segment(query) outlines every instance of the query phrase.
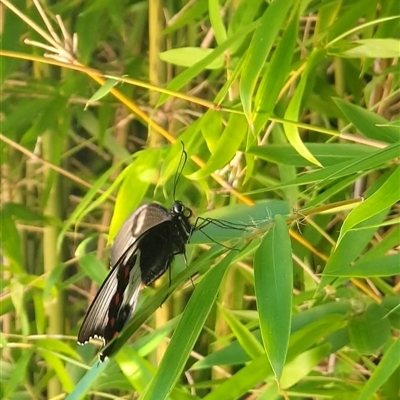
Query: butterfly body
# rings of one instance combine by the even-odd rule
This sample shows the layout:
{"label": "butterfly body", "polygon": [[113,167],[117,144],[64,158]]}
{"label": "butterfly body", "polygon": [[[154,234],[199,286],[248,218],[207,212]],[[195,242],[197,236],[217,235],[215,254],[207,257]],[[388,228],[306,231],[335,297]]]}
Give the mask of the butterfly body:
{"label": "butterfly body", "polygon": [[[177,254],[185,254],[185,246],[189,239],[192,232],[192,226],[189,221],[191,210],[183,206],[182,202],[176,201],[170,210],[156,203],[150,203],[142,205],[127,218],[117,235],[111,250],[111,270],[96,295],[84,319],[78,335],[78,344],[85,344],[92,338],[101,338],[105,346],[119,334],[126,323],[130,318],[137,305],[141,284],[149,285],[166,272]],[[112,352],[112,344],[99,354],[101,361]]]}

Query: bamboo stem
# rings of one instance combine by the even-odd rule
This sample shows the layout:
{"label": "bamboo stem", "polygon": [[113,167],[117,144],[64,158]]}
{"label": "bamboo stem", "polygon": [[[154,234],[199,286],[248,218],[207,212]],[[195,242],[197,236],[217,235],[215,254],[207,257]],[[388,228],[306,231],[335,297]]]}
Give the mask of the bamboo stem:
{"label": "bamboo stem", "polygon": [[[59,255],[57,251],[57,240],[59,232],[59,228],[54,225],[48,225],[44,227],[43,238],[43,252],[44,272],[50,275],[58,266],[60,262]],[[43,178],[46,187],[50,188],[48,198],[44,207],[44,214],[57,219],[62,219],[60,205],[61,198],[60,187],[60,176],[49,169],[45,169]],[[64,334],[64,314],[62,293],[58,292],[55,296],[50,298],[46,307],[48,318],[48,326],[47,333],[51,335],[60,335]],[[49,130],[42,136],[43,152],[44,158],[54,160],[57,156],[57,150],[54,144],[54,132]],[[47,394],[48,398],[53,398],[60,394],[61,390],[61,384],[56,376],[49,380],[47,388]]]}

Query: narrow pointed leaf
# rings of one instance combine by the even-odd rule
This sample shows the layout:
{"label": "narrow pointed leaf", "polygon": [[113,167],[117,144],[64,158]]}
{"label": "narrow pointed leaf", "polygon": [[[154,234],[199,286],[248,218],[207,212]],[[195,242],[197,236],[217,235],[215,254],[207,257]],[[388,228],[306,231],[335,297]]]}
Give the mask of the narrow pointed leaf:
{"label": "narrow pointed leaf", "polygon": [[167,398],[169,394],[178,380],[184,368],[196,341],[202,329],[210,311],[215,301],[222,279],[232,259],[236,255],[234,251],[227,256],[221,262],[207,273],[196,288],[185,309],[185,310],[168,346],[167,350],[155,375],[143,397],[142,400],[155,400]]}
{"label": "narrow pointed leaf", "polygon": [[362,203],[353,210],[350,213],[347,217],[342,226],[339,238],[337,244],[339,244],[345,234],[352,228],[361,222],[382,211],[390,207],[394,204],[400,201],[400,190],[394,188],[398,187],[400,180],[400,167],[397,167],[387,180],[383,183],[381,187]]}
{"label": "narrow pointed leaf", "polygon": [[291,327],[292,309],[293,271],[291,245],[288,229],[285,220],[282,216],[278,215],[275,218],[275,224],[265,236],[255,255],[254,264],[254,274],[256,297],[263,343],[275,375],[279,379],[282,373],[286,358]]}

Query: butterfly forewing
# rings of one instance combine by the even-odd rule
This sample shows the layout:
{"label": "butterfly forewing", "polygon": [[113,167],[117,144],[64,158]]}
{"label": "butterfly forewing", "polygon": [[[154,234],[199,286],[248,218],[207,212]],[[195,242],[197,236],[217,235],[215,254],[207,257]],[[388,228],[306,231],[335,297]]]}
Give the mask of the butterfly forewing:
{"label": "butterfly forewing", "polygon": [[142,236],[153,227],[161,225],[165,221],[171,221],[171,216],[168,210],[162,206],[155,203],[149,203],[141,206],[128,216],[117,235],[113,244],[111,252],[111,265],[114,265],[127,250],[130,247],[136,242],[138,238]]}

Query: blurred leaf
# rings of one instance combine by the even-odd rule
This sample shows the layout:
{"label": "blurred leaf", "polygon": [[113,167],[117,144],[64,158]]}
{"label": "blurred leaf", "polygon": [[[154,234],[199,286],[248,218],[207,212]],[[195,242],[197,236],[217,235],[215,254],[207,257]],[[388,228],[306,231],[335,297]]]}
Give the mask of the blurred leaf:
{"label": "blurred leaf", "polygon": [[43,350],[45,354],[49,354],[51,352],[57,353],[61,353],[69,356],[72,358],[78,359],[77,354],[67,343],[66,344],[63,340],[59,340],[50,338],[45,338],[47,339],[41,339],[36,341],[35,343],[37,347]]}
{"label": "blurred leaf", "polygon": [[203,397],[203,400],[218,400],[222,399],[229,400],[235,400],[246,394],[248,390],[249,390],[272,374],[272,371],[267,357],[263,355],[251,361],[244,367],[222,383],[215,389],[205,397]]}
{"label": "blurred leaf", "polygon": [[234,334],[239,343],[249,356],[253,359],[257,358],[264,354],[264,350],[262,346],[259,341],[255,338],[248,328],[241,323],[230,311],[220,307],[220,311]]}
{"label": "blurred leaf", "polygon": [[[217,221],[222,220],[228,226],[222,227],[217,224],[211,223],[201,229],[194,232],[190,239],[190,244],[207,243],[219,243],[236,238],[244,237],[252,234],[258,229],[265,229],[271,222],[276,214],[289,215],[291,211],[289,203],[281,200],[266,200],[257,202],[254,206],[250,207],[246,205],[240,204],[224,207],[203,213],[195,223],[201,223],[201,220],[210,218]],[[228,228],[231,223],[233,228]]]}
{"label": "blurred leaf", "polygon": [[[332,313],[321,317],[320,319],[313,321],[309,323],[300,329],[292,333],[290,338],[288,356],[288,362],[304,352],[312,348],[319,343],[330,334],[335,332],[344,327],[346,324],[344,315]],[[301,317],[300,313],[297,317]]]}
{"label": "blurred leaf", "polygon": [[371,304],[367,309],[364,314],[357,316],[349,321],[348,328],[352,348],[354,348],[358,353],[368,355],[374,354],[391,339],[391,327],[385,311],[380,305],[375,304]]}
{"label": "blurred leaf", "polygon": [[[297,121],[299,116],[301,106],[304,99],[304,94],[310,82],[316,68],[323,58],[324,56],[324,51],[319,49],[313,49],[310,55],[304,71],[301,76],[300,81],[288,106],[284,116],[285,119],[293,121]],[[292,123],[284,123],[284,131],[289,142],[298,153],[313,164],[321,166],[320,162],[309,151],[301,139],[297,126]]]}
{"label": "blurred leaf", "polygon": [[116,361],[124,374],[138,394],[143,393],[143,392],[151,380],[151,379],[154,374],[154,367],[145,359],[140,356],[135,350],[130,347],[126,347],[116,355]]}
{"label": "blurred leaf", "polygon": [[[363,261],[363,259],[352,266],[349,266],[347,269],[341,268],[337,270],[329,270],[329,276],[346,277],[359,277],[368,278],[376,276],[392,276],[400,274],[400,254],[393,254],[386,256],[369,260]],[[326,272],[324,275],[328,275]]]}
{"label": "blurred leaf", "polygon": [[44,216],[44,215],[32,209],[25,205],[16,203],[7,203],[2,206],[2,211],[8,213],[17,219],[26,222],[40,222],[46,224],[61,225],[61,221],[58,221],[51,217]]}
{"label": "blurred leaf", "polygon": [[353,48],[342,52],[343,56],[354,58],[387,58],[395,58],[400,57],[400,41],[395,39],[361,39],[353,42],[353,43],[359,45]]}
{"label": "blurred leaf", "polygon": [[113,215],[110,225],[109,234],[109,240],[112,241],[114,239],[125,220],[132,211],[137,208],[145,195],[155,176],[160,158],[160,151],[156,149],[148,149],[139,154],[136,159],[126,170],[123,176],[123,180],[118,193]]}
{"label": "blurred leaf", "polygon": [[308,375],[310,371],[318,365],[323,359],[327,357],[330,353],[331,346],[329,344],[325,344],[307,351],[301,354],[291,361],[284,367],[280,383],[282,388],[286,389],[292,386]]}
{"label": "blurred leaf", "polygon": [[189,179],[198,180],[203,179],[215,171],[225,166],[233,157],[238,150],[242,141],[246,134],[247,130],[247,123],[244,116],[236,114],[231,114],[227,124],[218,141],[215,151],[211,156],[204,167],[195,173],[188,176]]}
{"label": "blurred leaf", "polygon": [[45,281],[45,286],[43,290],[43,300],[51,300],[52,296],[53,298],[57,296],[59,288],[58,286],[62,279],[63,274],[65,270],[65,265],[60,262],[51,270],[49,275]]}
{"label": "blurred leaf", "polygon": [[334,102],[347,118],[355,127],[358,130],[365,136],[372,139],[382,141],[389,143],[398,143],[400,140],[400,132],[398,128],[389,124],[389,121],[377,114],[353,104],[347,102],[339,98],[333,98]]}
{"label": "blurred leaf", "polygon": [[281,0],[269,4],[266,10],[260,19],[249,47],[243,67],[240,84],[240,95],[245,115],[252,130],[253,124],[252,105],[255,88],[264,64],[269,54],[273,44],[285,20],[285,18],[293,2],[292,0]]}
{"label": "blurred leaf", "polygon": [[[367,245],[372,236],[376,232],[376,228],[371,228],[360,231],[350,231],[343,239],[330,256],[324,270],[324,275],[323,275],[319,285],[319,290],[332,282],[331,271],[336,271],[336,276],[341,270],[345,271],[348,267]],[[387,215],[387,211],[385,211],[373,216],[360,224],[361,228],[364,225],[379,225]]]}
{"label": "blurred leaf", "polygon": [[94,383],[103,373],[110,361],[106,359],[103,363],[100,363],[96,360],[89,370],[85,374],[83,378],[77,383],[73,389],[65,398],[65,400],[79,400],[85,397],[85,394],[90,390]]}
{"label": "blurred leaf", "polygon": [[21,242],[19,233],[15,225],[15,223],[10,214],[9,211],[2,209],[4,210],[0,210],[0,221],[1,225],[0,234],[0,241],[2,250],[7,258],[12,262],[13,266],[17,271],[22,272],[23,270],[23,259],[21,251]]}
{"label": "blurred leaf", "polygon": [[[245,26],[242,30],[239,31],[234,35],[229,38],[222,44],[217,47],[213,52],[191,67],[184,71],[178,75],[168,84],[167,89],[177,91],[181,89],[185,85],[189,82],[195,77],[199,75],[205,68],[207,66],[216,59],[234,44],[256,28],[258,22],[254,22]],[[168,95],[161,95],[157,107],[160,107],[168,99]]]}
{"label": "blurred leaf", "polygon": [[398,296],[387,296],[382,300],[381,304],[382,308],[386,311],[385,317],[389,317],[388,318],[391,324],[395,329],[400,330],[400,297]]}
{"label": "blurred leaf", "polygon": [[287,80],[291,71],[291,64],[296,43],[297,38],[299,19],[295,16],[283,33],[281,38],[271,58],[271,61],[266,66],[255,96],[254,105],[255,114],[254,121],[254,134],[257,135],[268,120],[276,104],[278,96],[282,89],[284,84]]}
{"label": "blurred leaf", "polygon": [[102,283],[106,277],[108,272],[103,263],[92,253],[88,253],[79,258],[78,261],[79,265],[84,272],[90,279],[90,280],[98,285]]}
{"label": "blurred leaf", "polygon": [[[10,398],[14,398],[18,387],[26,379],[26,375],[28,371],[28,366],[34,353],[34,349],[25,349],[25,350],[16,363],[10,367],[11,371],[10,375],[9,380],[2,382],[2,394],[4,399]],[[3,364],[2,366],[2,373],[3,371]]]}
{"label": "blurred leaf", "polygon": [[329,2],[321,5],[318,11],[318,18],[316,22],[315,31],[316,35],[314,40],[320,40],[329,33],[329,28],[335,21],[338,17],[339,12],[342,5],[340,1],[332,1],[334,2]]}
{"label": "blurred leaf", "polygon": [[290,238],[284,217],[276,214],[275,223],[265,236],[254,257],[254,274],[257,305],[260,321],[260,325],[264,346],[275,375],[280,380],[287,354],[291,326],[292,310],[293,270]]}
{"label": "blurred leaf", "polygon": [[393,190],[400,181],[400,167],[397,167],[380,188],[373,193],[373,194],[351,211],[343,223],[339,237],[337,241],[337,246],[345,234],[358,224],[363,221],[380,212],[390,208],[393,205],[400,201],[400,190]]}
{"label": "blurred leaf", "polygon": [[109,93],[111,89],[119,83],[119,81],[114,79],[107,79],[103,85],[96,91],[86,103],[85,105],[85,109],[91,105],[91,104],[96,102],[103,98],[104,97]]}
{"label": "blurred leaf", "polygon": [[37,293],[33,293],[33,300],[35,316],[35,320],[36,330],[38,334],[44,334],[46,333],[46,329],[47,323],[45,312],[45,305],[42,298],[41,294]]}
{"label": "blurred leaf", "polygon": [[[292,334],[290,340],[290,352],[291,356],[298,354],[298,351],[302,351],[313,345],[313,342],[321,339],[318,334],[324,335],[330,332],[330,328],[340,323],[339,318],[341,319],[352,311],[350,302],[345,302],[341,300],[338,302],[333,302],[324,304],[308,309],[301,313],[293,316],[292,323]],[[191,368],[195,370],[209,368],[216,365],[238,365],[246,363],[251,360],[247,353],[246,353],[236,340],[227,345],[222,349],[207,355],[205,358],[198,361]],[[251,332],[261,344],[261,335],[259,330]],[[304,342],[308,341],[306,348]],[[308,339],[312,336],[313,340]]]}
{"label": "blurred leaf", "polygon": [[[73,224],[77,224],[79,221],[85,215],[93,208],[94,201],[93,200],[98,193],[108,180],[112,174],[116,171],[121,167],[121,163],[116,163],[113,167],[108,170],[102,175],[96,181],[92,186],[86,193],[77,206],[66,221],[64,221],[63,229],[61,231],[59,235],[58,242],[58,247],[60,247],[63,240],[67,231]],[[101,204],[101,201],[105,201],[105,196],[100,196],[100,201],[98,198],[95,204]],[[116,186],[121,182],[118,178],[111,187]],[[122,179],[127,169],[118,176]]]}
{"label": "blurred leaf", "polygon": [[364,385],[359,395],[358,400],[368,400],[374,396],[380,387],[384,384],[400,365],[400,357],[398,356],[400,353],[400,341],[397,337],[385,353],[372,375]]}
{"label": "blurred leaf", "polygon": [[206,14],[208,10],[208,0],[199,0],[188,7],[180,10],[182,11],[176,15],[173,21],[169,21],[167,26],[163,32],[165,35],[169,35],[174,32],[178,29],[183,27],[192,25]]}
{"label": "blurred leaf", "polygon": [[[212,53],[214,49],[205,48],[189,47],[178,48],[172,49],[159,53],[159,56],[161,60],[167,63],[185,67],[190,67],[203,60],[204,58]],[[210,70],[219,69],[223,68],[224,62],[224,58],[221,54],[204,68]]]}
{"label": "blurred leaf", "polygon": [[336,179],[342,178],[352,174],[358,174],[362,171],[367,171],[373,169],[383,168],[385,164],[396,159],[397,155],[400,150],[400,141],[381,150],[377,150],[373,153],[365,156],[359,157],[350,162],[341,163],[334,166],[328,167],[310,172],[300,176],[293,180],[274,187],[274,190],[284,187],[295,185],[300,185],[312,183],[316,183],[322,188],[322,184],[326,184]]}
{"label": "blurred leaf", "polygon": [[[25,26],[24,21],[12,12],[4,12],[3,17],[3,21],[1,35],[1,48],[16,51],[21,51],[24,46],[20,39],[20,37],[25,33]],[[10,76],[19,67],[20,63],[17,59],[6,57],[0,57],[0,83],[3,85],[4,80]],[[12,2],[17,9],[22,9],[25,5],[24,0],[16,0]],[[2,129],[4,133],[3,127]]]}
{"label": "blurred leaf", "polygon": [[218,44],[222,44],[227,39],[227,35],[226,31],[222,17],[222,14],[220,9],[219,0],[208,0],[209,9],[209,13],[210,21],[212,27],[214,31],[215,37]]}
{"label": "blurred leaf", "polygon": [[[356,144],[338,143],[308,143],[304,146],[319,160],[323,166],[331,166],[343,162],[350,161],[363,155],[367,156],[368,155],[374,153],[375,150],[370,147]],[[301,166],[312,166],[313,164],[300,155],[291,145],[285,144],[270,144],[262,146],[253,146],[248,149],[247,152],[268,161],[278,164]]]}
{"label": "blurred leaf", "polygon": [[201,131],[208,148],[211,153],[215,154],[218,148],[218,143],[220,138],[223,131],[223,121],[221,113],[213,110],[208,110],[204,116],[201,120]]}
{"label": "blurred leaf", "polygon": [[394,248],[398,245],[399,241],[400,233],[400,224],[396,224],[391,230],[387,231],[385,235],[382,240],[375,244],[374,247],[370,248],[367,253],[366,253],[361,257],[360,261],[364,262],[378,258],[380,258],[386,254],[390,250]]}

